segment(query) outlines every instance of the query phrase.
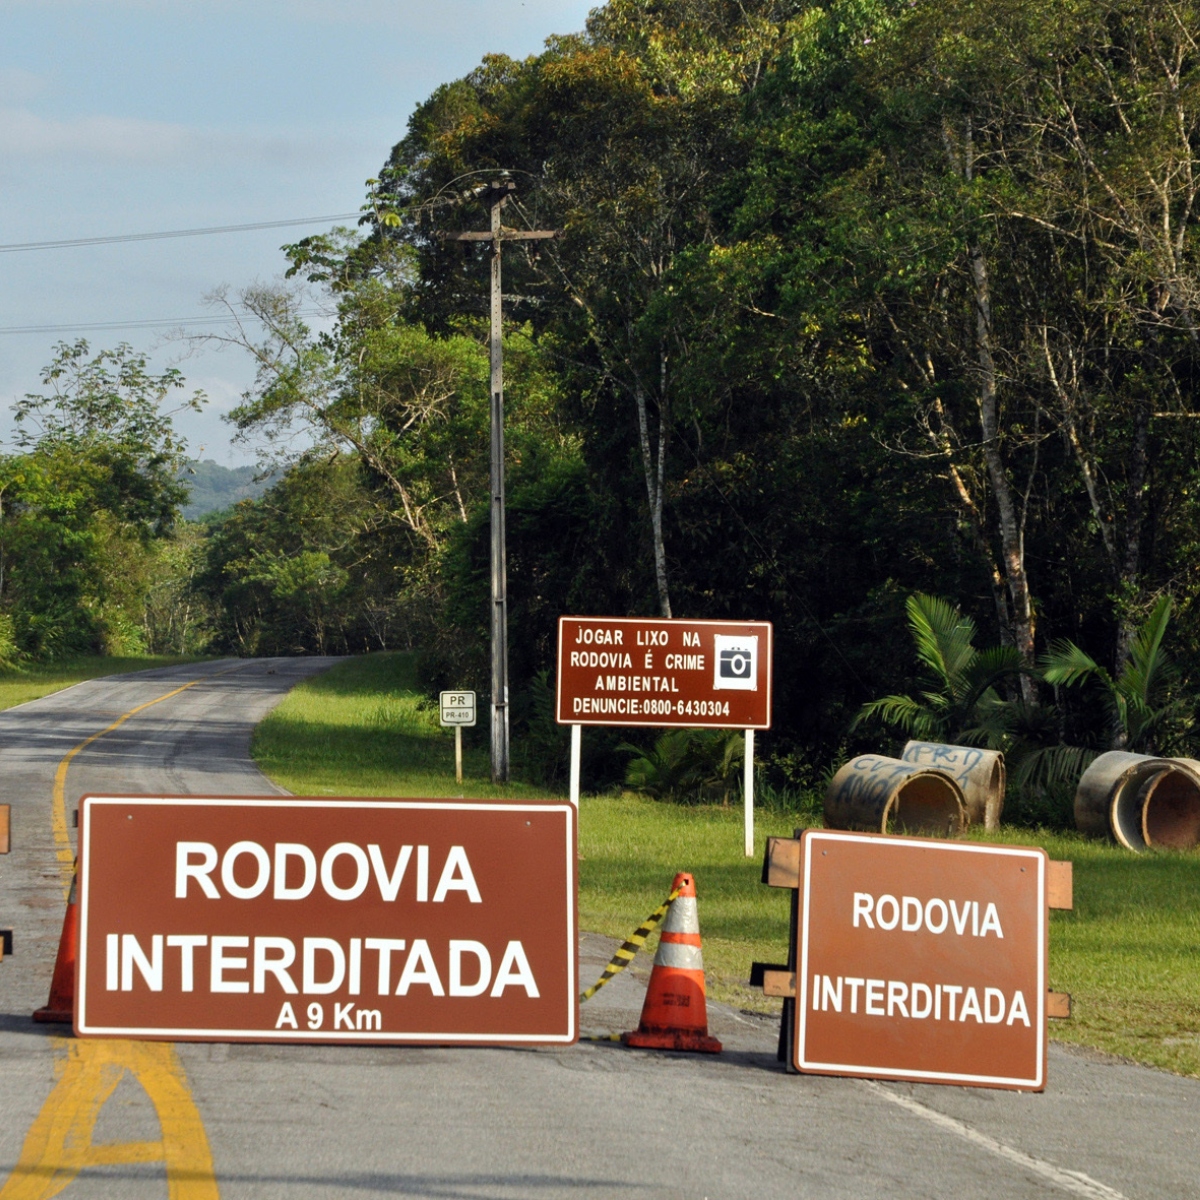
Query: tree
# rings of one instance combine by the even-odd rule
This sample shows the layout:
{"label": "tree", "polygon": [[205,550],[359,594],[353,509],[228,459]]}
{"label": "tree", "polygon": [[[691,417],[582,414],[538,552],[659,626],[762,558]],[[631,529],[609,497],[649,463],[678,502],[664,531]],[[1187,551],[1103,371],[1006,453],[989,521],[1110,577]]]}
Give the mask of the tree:
{"label": "tree", "polygon": [[[439,89],[416,113],[381,176],[381,189],[408,217],[403,233],[415,248],[422,277],[440,283],[436,305],[473,303],[453,254],[428,235],[429,214],[463,182],[499,170],[511,170],[522,186],[520,203],[510,206],[524,221],[555,224],[564,235],[524,262],[515,257],[515,295],[531,301],[530,318],[580,400],[576,419],[610,427],[614,411],[631,417],[618,446],[613,481],[625,486],[634,462],[641,475],[655,602],[664,617],[673,612],[665,525],[670,488],[669,449],[675,428],[692,416],[688,394],[675,379],[691,350],[668,296],[676,263],[689,246],[713,238],[709,193],[735,153],[741,95],[751,86],[777,29],[755,12],[689,2],[650,6],[635,0],[619,0],[593,12],[584,37],[552,39],[545,53],[522,63],[491,55],[468,78]],[[433,288],[414,293],[424,302]]]}
{"label": "tree", "polygon": [[[145,599],[151,588],[157,547],[170,535],[187,492],[177,479],[185,447],[174,431],[168,397],[186,385],[174,368],[156,376],[146,370],[146,359],[126,345],[92,354],[83,340],[60,345],[41,377],[50,394],[28,394],[14,405],[20,453],[4,459],[0,475],[0,598],[22,651],[46,659],[79,652],[134,652],[144,648],[147,636]],[[205,398],[196,392],[185,404],[198,408]]]}
{"label": "tree", "polygon": [[50,394],[27,394],[13,404],[17,446],[49,456],[61,453],[92,459],[107,474],[95,501],[145,535],[165,533],[175,521],[188,492],[178,479],[187,446],[174,429],[173,416],[185,408],[200,411],[207,398],[198,390],[172,410],[164,406],[174,392],[183,390],[187,382],[176,367],[156,375],[147,371],[147,360],[125,343],[89,356],[89,343],[83,338],[71,344],[60,342],[51,363],[42,371],[42,382]]}
{"label": "tree", "polygon": [[1115,677],[1078,646],[1066,639],[1053,643],[1042,660],[1042,676],[1053,685],[1072,688],[1090,686],[1099,688],[1108,718],[1112,748],[1150,754],[1185,752],[1188,738],[1195,725],[1195,699],[1180,688],[1180,678],[1163,645],[1174,604],[1170,595],[1163,595],[1133,638],[1127,658]]}

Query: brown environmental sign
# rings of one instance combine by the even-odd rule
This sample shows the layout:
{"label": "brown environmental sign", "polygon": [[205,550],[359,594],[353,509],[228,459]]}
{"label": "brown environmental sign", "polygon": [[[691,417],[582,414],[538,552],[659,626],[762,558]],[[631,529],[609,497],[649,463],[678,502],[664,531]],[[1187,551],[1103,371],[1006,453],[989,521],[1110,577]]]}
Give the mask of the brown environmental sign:
{"label": "brown environmental sign", "polygon": [[771,724],[772,626],[769,622],[736,622],[596,617],[561,617],[559,623],[557,690],[557,722],[564,724],[642,726],[664,726],[766,729]]}
{"label": "brown environmental sign", "polygon": [[809,830],[801,838],[800,917],[797,932],[795,1068],[802,1072],[1033,1090],[1045,1087],[1047,957],[1046,854],[1041,849]]}
{"label": "brown environmental sign", "polygon": [[213,1040],[409,1043],[570,1043],[577,1039],[576,830],[574,808],[564,803],[327,799],[84,797],[80,811],[79,946],[75,1024],[77,1035]]}

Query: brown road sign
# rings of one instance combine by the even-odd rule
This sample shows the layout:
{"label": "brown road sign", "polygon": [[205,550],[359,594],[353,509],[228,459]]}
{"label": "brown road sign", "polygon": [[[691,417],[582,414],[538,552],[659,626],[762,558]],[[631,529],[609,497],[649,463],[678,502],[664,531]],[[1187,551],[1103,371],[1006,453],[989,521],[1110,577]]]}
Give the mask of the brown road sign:
{"label": "brown road sign", "polygon": [[328,799],[84,797],[80,817],[79,900],[80,935],[75,1021],[77,1035],[189,1040],[460,1044],[569,1043],[577,1039],[576,825],[574,808],[564,803]]}
{"label": "brown road sign", "polygon": [[801,1072],[1029,1090],[1044,1089],[1047,973],[1047,855],[1040,849],[810,830],[803,832],[800,848],[800,910],[797,934],[794,1067]]}
{"label": "brown road sign", "polygon": [[764,729],[771,727],[772,625],[767,622],[730,622],[597,617],[561,617],[559,623],[557,691],[557,721],[562,724],[640,726],[665,726]]}

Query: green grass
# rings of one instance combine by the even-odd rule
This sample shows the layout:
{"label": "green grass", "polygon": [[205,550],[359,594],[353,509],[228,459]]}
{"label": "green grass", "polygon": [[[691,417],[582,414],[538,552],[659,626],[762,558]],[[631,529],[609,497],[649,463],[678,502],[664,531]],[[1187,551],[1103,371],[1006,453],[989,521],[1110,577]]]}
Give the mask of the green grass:
{"label": "green grass", "polygon": [[545,796],[547,791],[524,784],[492,785],[484,728],[464,729],[464,782],[454,782],[454,733],[440,727],[436,705],[418,694],[413,654],[385,653],[351,659],[300,685],[256,728],[251,751],[262,770],[293,793],[313,795],[334,795],[493,798],[515,795]]}
{"label": "green grass", "polygon": [[756,813],[756,857],[745,857],[741,808],[709,806],[688,807],[636,797],[583,796],[580,817],[580,918],[582,927],[614,937],[626,937],[668,894],[675,872],[686,871],[695,876],[708,987],[712,996],[748,1008],[773,1011],[779,1006],[746,985],[752,960],[782,963],[786,960],[790,892],[761,885],[761,859],[766,836],[791,836],[796,820],[770,814]]}
{"label": "green grass", "polygon": [[[1051,1036],[1200,1077],[1200,853],[1136,855],[1077,836],[1007,829],[990,840],[1043,846],[1052,857],[1075,863],[1075,910],[1051,914],[1051,985],[1074,996],[1075,1016],[1052,1024]],[[786,956],[788,892],[760,884],[761,851],[767,835],[788,835],[804,819],[768,812],[757,814],[755,859],[743,857],[740,808],[686,807],[632,797],[584,796],[580,816],[580,917],[582,928],[624,938],[667,895],[674,873],[684,869],[696,875],[709,988],[715,997],[760,1010],[778,1006],[745,986],[751,960],[783,961]],[[324,675],[299,685],[262,724],[255,735],[253,754],[270,776],[296,794],[490,797],[549,794],[543,789],[516,782],[506,787],[491,785],[483,729],[471,730],[463,786],[453,783],[453,737],[438,726],[436,708],[417,694],[412,655],[390,654],[347,660]]]}
{"label": "green grass", "polygon": [[24,703],[91,679],[129,672],[196,661],[196,658],[160,656],[119,657],[87,656],[58,662],[32,665],[18,669],[0,671],[0,710]]}

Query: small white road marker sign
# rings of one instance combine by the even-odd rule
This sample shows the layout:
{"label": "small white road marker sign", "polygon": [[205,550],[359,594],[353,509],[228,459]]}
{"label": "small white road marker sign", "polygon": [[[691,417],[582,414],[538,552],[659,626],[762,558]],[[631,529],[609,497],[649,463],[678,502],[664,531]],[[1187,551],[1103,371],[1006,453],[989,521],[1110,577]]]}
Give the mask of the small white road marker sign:
{"label": "small white road marker sign", "polygon": [[462,783],[462,728],[476,726],[476,693],[472,691],[441,691],[440,696],[440,722],[443,727],[453,727],[455,731],[455,748],[456,782]]}
{"label": "small white road marker sign", "polygon": [[444,726],[461,726],[474,727],[476,723],[476,693],[472,691],[442,691],[440,695],[440,723]]}

